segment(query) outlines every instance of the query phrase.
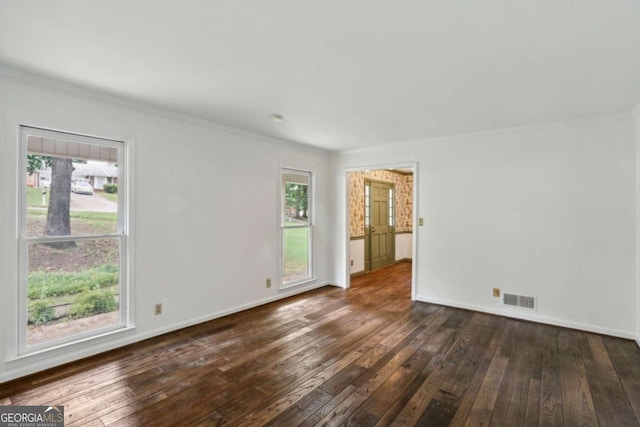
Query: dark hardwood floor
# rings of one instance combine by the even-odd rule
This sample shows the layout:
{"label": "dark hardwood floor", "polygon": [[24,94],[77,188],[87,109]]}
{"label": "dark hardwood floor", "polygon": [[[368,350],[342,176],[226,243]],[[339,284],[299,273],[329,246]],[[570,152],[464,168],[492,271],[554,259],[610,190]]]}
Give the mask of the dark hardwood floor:
{"label": "dark hardwood floor", "polygon": [[353,425],[358,426],[391,425],[452,426],[475,425],[516,426],[640,426],[640,350],[632,341],[423,303],[410,301],[410,263],[401,263],[379,271],[354,278],[349,291],[328,287],[165,335],[9,383],[0,384],[0,404],[36,405],[56,404],[65,406],[66,426],[137,425],[146,426],[219,425],[270,425],[274,426]]}

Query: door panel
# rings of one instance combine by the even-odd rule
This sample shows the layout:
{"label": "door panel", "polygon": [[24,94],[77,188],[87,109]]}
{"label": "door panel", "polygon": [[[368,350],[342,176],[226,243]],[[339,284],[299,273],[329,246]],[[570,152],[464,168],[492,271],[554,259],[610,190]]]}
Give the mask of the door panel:
{"label": "door panel", "polygon": [[389,210],[390,190],[393,186],[392,184],[376,182],[372,181],[370,184],[371,188],[371,199],[370,203],[371,209],[371,224],[369,229],[370,239],[371,269],[374,270],[391,264],[394,259],[394,229],[389,223]]}

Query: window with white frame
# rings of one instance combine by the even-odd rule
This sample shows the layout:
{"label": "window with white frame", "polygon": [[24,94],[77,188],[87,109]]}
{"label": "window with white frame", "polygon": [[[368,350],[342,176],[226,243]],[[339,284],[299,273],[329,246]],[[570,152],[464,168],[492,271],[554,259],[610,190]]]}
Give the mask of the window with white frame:
{"label": "window with white frame", "polygon": [[312,197],[312,177],[311,172],[289,169],[281,169],[281,208],[281,222],[283,249],[282,264],[283,271],[282,286],[286,287],[307,281],[312,279]]}
{"label": "window with white frame", "polygon": [[23,126],[20,130],[20,208],[19,231],[20,264],[18,340],[20,353],[25,354],[72,342],[126,327],[128,298],[127,275],[127,244],[128,240],[126,199],[125,152],[124,142]]}

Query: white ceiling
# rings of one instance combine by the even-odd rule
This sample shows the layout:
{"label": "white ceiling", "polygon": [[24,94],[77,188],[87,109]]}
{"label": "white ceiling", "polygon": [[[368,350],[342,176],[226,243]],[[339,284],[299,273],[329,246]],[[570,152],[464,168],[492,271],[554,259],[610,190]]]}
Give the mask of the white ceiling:
{"label": "white ceiling", "polygon": [[[351,149],[386,143],[630,112],[640,100],[640,0],[542,0],[530,1],[374,0],[272,1],[206,0],[159,1],[155,0],[0,0],[0,65],[263,134],[332,149]],[[279,123],[269,120],[269,113],[279,113],[286,119]]]}

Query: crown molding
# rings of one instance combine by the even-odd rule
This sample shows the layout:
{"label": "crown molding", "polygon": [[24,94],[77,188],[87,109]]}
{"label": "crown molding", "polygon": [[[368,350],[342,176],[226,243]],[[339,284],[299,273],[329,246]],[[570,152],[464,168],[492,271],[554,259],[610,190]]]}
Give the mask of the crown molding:
{"label": "crown molding", "polygon": [[585,117],[571,120],[541,123],[482,131],[457,134],[400,141],[368,147],[349,150],[341,150],[340,153],[360,153],[373,152],[393,146],[396,147],[405,146],[429,142],[447,141],[462,138],[471,138],[486,135],[493,135],[530,130],[542,130],[564,128],[569,128],[584,125],[595,124],[620,121],[620,122],[629,121],[630,117],[630,113],[619,113],[607,115]]}
{"label": "crown molding", "polygon": [[226,125],[212,121],[161,107],[106,93],[98,90],[80,86],[48,78],[35,74],[0,65],[0,76],[76,94],[132,109],[161,116],[185,123],[206,127],[219,131],[265,142],[308,150],[317,153],[347,153],[375,151],[391,144],[410,144],[431,141],[447,140],[456,138],[477,136],[532,129],[544,129],[568,127],[620,120],[628,120],[630,115],[634,119],[640,117],[640,102],[629,113],[625,113],[586,117],[572,120],[542,123],[481,131],[397,141],[363,148],[336,150],[323,148],[288,139],[274,137],[247,130]]}
{"label": "crown molding", "polygon": [[110,94],[94,89],[68,83],[0,65],[0,76],[31,84],[35,84],[49,88],[90,98],[131,109],[160,116],[189,124],[205,127],[219,131],[264,142],[268,142],[289,147],[306,150],[317,153],[330,153],[335,150],[325,149],[293,140],[278,138],[243,129],[230,126],[161,107]]}

